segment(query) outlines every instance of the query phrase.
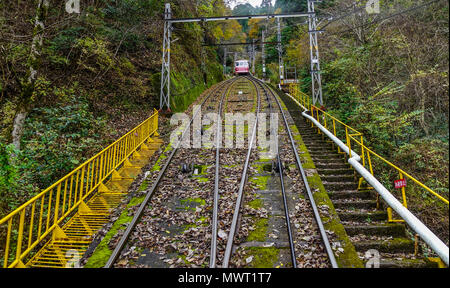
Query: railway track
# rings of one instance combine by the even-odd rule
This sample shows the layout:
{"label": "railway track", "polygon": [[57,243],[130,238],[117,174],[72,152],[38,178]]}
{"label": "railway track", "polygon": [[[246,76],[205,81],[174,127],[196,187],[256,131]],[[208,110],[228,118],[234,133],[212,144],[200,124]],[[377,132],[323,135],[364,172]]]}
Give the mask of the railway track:
{"label": "railway track", "polygon": [[[200,107],[208,112],[216,111],[216,123],[224,124],[223,114],[228,111],[246,111],[251,106],[256,115],[256,121],[247,125],[249,137],[246,149],[230,149],[219,146],[223,136],[221,130],[223,125],[211,126],[207,129],[214,129],[218,135],[215,139],[215,152],[211,154],[211,149],[192,150],[180,146],[181,141],[176,143],[168,155],[157,176],[153,178],[151,188],[146,190],[146,195],[124,232],[120,237],[104,267],[123,267],[122,258],[130,254],[153,255],[153,248],[136,251],[137,244],[129,244],[130,240],[147,238],[141,235],[146,230],[161,230],[166,232],[163,236],[153,233],[147,246],[154,247],[164,243],[166,250],[160,250],[159,255],[173,254],[172,255],[160,257],[163,261],[153,259],[141,260],[133,264],[145,266],[150,261],[152,267],[182,267],[191,261],[197,263],[193,267],[205,267],[206,259],[209,260],[209,267],[237,267],[233,259],[240,255],[233,255],[236,251],[236,236],[243,222],[249,222],[241,216],[242,204],[249,201],[245,191],[250,190],[248,180],[251,164],[255,161],[258,120],[261,109],[265,109],[267,113],[277,113],[282,116],[286,135],[280,138],[283,146],[290,147],[290,151],[277,145],[276,157],[273,166],[279,181],[284,218],[286,231],[277,231],[283,238],[287,238],[291,262],[284,267],[297,267],[296,240],[292,230],[289,207],[294,202],[286,196],[285,178],[284,163],[289,153],[291,158],[295,158],[297,169],[296,173],[301,175],[301,185],[306,191],[325,250],[332,267],[338,267],[321,221],[296,149],[296,145],[280,103],[271,89],[262,82],[252,77],[237,77],[221,83],[202,100]],[[177,175],[181,185],[175,183],[174,178],[180,166],[182,170],[199,169],[205,183],[203,187],[188,185],[184,176]],[[167,207],[180,200],[177,195],[186,199],[204,199],[204,203],[185,208],[191,211],[183,211],[172,216],[166,216],[172,213]],[[198,217],[195,221],[188,222],[202,225],[186,225],[180,230],[179,223],[171,217],[188,219]],[[180,140],[189,132],[198,110],[193,112],[192,118],[181,134]],[[194,167],[187,162],[196,154],[197,162],[202,164]],[[184,253],[181,258],[173,253],[167,253],[167,246],[171,252],[180,251]],[[177,188],[186,184],[183,193],[176,192]],[[254,97],[243,101],[236,100],[249,95]],[[201,197],[195,197],[186,198],[190,193]],[[272,126],[269,134],[276,134]],[[214,179],[214,186],[207,184]],[[176,237],[181,234],[188,238]],[[155,194],[161,195],[151,200]],[[246,107],[241,102],[248,102]],[[210,169],[214,166],[214,174]],[[197,238],[211,240],[202,241]],[[160,219],[159,224],[154,219]],[[195,258],[199,254],[204,256]]]}
{"label": "railway track", "polygon": [[255,88],[257,95],[256,121],[255,121],[253,126],[251,139],[248,145],[248,149],[244,166],[242,173],[239,189],[235,205],[232,222],[229,233],[228,232],[227,243],[223,263],[222,267],[227,268],[231,257],[233,243],[238,223],[238,219],[243,197],[244,186],[245,186],[247,179],[247,174],[250,161],[250,157],[252,150],[253,143],[256,141],[256,134],[258,121],[260,110],[261,98],[260,91],[258,91],[257,86],[253,81],[251,81]]}
{"label": "railway track", "polygon": [[[181,135],[180,140],[172,150],[166,161],[164,165],[161,169],[157,177],[149,191],[147,193],[145,198],[139,207],[131,222],[122,236],[119,241],[104,267],[109,268],[113,267],[113,266],[123,249],[126,243],[138,222],[142,216],[147,205],[157,189],[160,182],[165,175],[167,169],[179,148],[181,141],[187,132],[191,127],[193,120],[196,116],[195,113],[187,126],[184,130]],[[235,79],[231,79],[222,83],[215,89],[204,99],[200,105],[200,108],[204,106],[206,102],[219,93],[221,89],[225,89],[227,92],[227,87],[232,85]]]}
{"label": "railway track", "polygon": [[[317,206],[312,195],[311,189],[301,162],[298,153],[294,139],[285,114],[281,106],[280,102],[273,91],[269,88],[267,88],[268,92],[274,100],[279,110],[279,112],[282,116],[285,128],[288,133],[289,137],[289,143],[295,156],[295,162],[299,171],[301,175],[302,180],[307,193],[308,199],[310,203],[313,210],[315,220],[317,225],[320,232],[321,238],[332,267],[337,268],[337,263],[330,245],[330,243],[321,219],[319,213]],[[280,169],[280,175],[283,175],[282,164],[279,154],[277,156]],[[283,199],[286,199],[285,192],[284,195]]]}
{"label": "railway track", "polygon": [[[267,87],[264,83],[255,78],[249,77],[249,79],[255,87],[259,86],[262,91],[257,94],[258,100],[258,114],[260,108],[261,92],[264,94],[267,104],[268,111],[270,114],[274,113],[274,105],[271,104],[275,102],[278,109],[278,113],[282,115],[284,127],[288,134],[288,141],[295,158],[297,167],[302,177],[303,184],[307,192],[309,201],[314,212],[314,216],[321,235],[322,241],[330,261],[331,267],[337,268],[337,264],[326,233],[319,215],[317,207],[312,196],[310,188],[297,151],[295,142],[292,136],[287,120],[280,103],[271,89]],[[297,268],[297,261],[295,249],[294,238],[292,231],[287,197],[286,194],[283,163],[280,148],[279,142],[277,148],[276,158],[274,162],[275,170],[279,178],[286,226],[286,232],[289,244],[290,256],[291,264],[293,268]],[[242,203],[244,187],[247,179],[247,174],[252,147],[250,144],[249,146],[246,159],[246,163],[242,174],[238,196],[235,206],[232,225],[227,238],[227,248],[225,252],[225,256],[222,267],[227,268],[230,264],[231,255],[233,250],[233,244],[236,231]],[[254,132],[251,139],[256,142],[255,136]],[[256,121],[253,131],[256,132]],[[271,134],[276,132],[270,130]],[[271,98],[274,99],[272,103]]]}

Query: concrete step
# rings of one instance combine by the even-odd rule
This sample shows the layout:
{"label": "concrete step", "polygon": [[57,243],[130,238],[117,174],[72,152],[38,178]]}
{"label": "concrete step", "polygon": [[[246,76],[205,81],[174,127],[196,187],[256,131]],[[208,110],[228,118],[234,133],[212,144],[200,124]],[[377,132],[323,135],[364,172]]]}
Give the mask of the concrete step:
{"label": "concrete step", "polygon": [[324,151],[309,151],[311,155],[312,158],[319,158],[323,157],[326,159],[330,159],[330,156],[333,156],[337,158],[337,159],[341,159],[342,158],[344,160],[346,159],[342,157],[341,158],[336,157],[336,155],[340,155],[342,156],[342,154],[338,154],[335,152],[331,150],[328,150]]}
{"label": "concrete step", "polygon": [[313,153],[320,154],[318,153],[329,152],[327,153],[333,152],[332,148],[331,147],[321,146],[307,146],[308,150],[309,151]]}
{"label": "concrete step", "polygon": [[329,182],[329,183],[334,182],[350,182],[355,181],[355,179],[353,175],[329,175],[321,177],[322,181]]}
{"label": "concrete step", "polygon": [[318,169],[319,174],[324,175],[336,175],[334,176],[341,175],[354,175],[354,173],[355,173],[353,169],[347,167],[342,169],[333,169],[321,168],[316,166]]}
{"label": "concrete step", "polygon": [[350,166],[349,164],[333,163],[317,163],[317,162],[313,164],[315,164],[316,168],[331,169],[346,169],[350,168]]}
{"label": "concrete step", "polygon": [[368,200],[369,199],[373,199],[374,195],[375,194],[370,191],[367,190],[363,191],[354,190],[350,190],[346,191],[340,191],[327,193],[332,200],[345,199],[364,199]]}
{"label": "concrete step", "polygon": [[328,159],[330,158],[321,159],[313,158],[314,163],[319,164],[334,164],[347,165],[346,167],[350,167],[348,165],[344,160],[345,159]]}
{"label": "concrete step", "polygon": [[[331,149],[333,146],[331,144],[327,143],[319,143],[323,141],[321,139],[306,139],[308,140],[304,140],[304,142],[308,149],[311,150],[311,148],[324,148]],[[309,141],[311,140],[311,142]]]}
{"label": "concrete step", "polygon": [[[383,257],[380,261],[380,268],[438,268],[438,264],[436,262],[432,262],[424,258],[422,259],[404,259],[400,260],[396,259],[383,259]],[[364,264],[366,264],[366,260]]]}
{"label": "concrete step", "polygon": [[362,200],[356,201],[352,200],[348,201],[338,200],[332,201],[335,208],[348,210],[351,209],[368,209],[366,210],[375,209],[376,207],[376,201],[374,200]]}
{"label": "concrete step", "polygon": [[311,155],[311,156],[313,160],[317,160],[317,162],[321,162],[323,160],[333,160],[347,163],[343,155],[342,154],[338,154],[330,153],[328,154]]}
{"label": "concrete step", "polygon": [[353,236],[359,234],[383,236],[401,237],[405,237],[405,226],[401,224],[384,224],[380,225],[345,225],[344,227],[346,231],[349,236]]}
{"label": "concrete step", "polygon": [[384,211],[365,212],[355,211],[348,211],[344,212],[338,212],[339,217],[341,221],[354,221],[361,222],[370,220],[371,221],[382,221],[387,220],[387,213]]}
{"label": "concrete step", "polygon": [[326,189],[331,192],[331,191],[335,192],[333,191],[353,190],[355,190],[359,187],[358,186],[355,182],[332,182],[322,181]]}
{"label": "concrete step", "polygon": [[303,141],[306,145],[330,145],[331,147],[331,142],[324,140],[322,140],[321,137],[319,137],[320,139],[312,139],[308,137],[302,137]]}
{"label": "concrete step", "polygon": [[353,243],[356,250],[359,251],[364,252],[370,249],[375,249],[381,252],[393,254],[396,253],[414,253],[415,248],[414,245],[414,241],[406,238],[396,238],[388,240],[383,240],[375,241],[377,240],[362,241],[358,241]]}

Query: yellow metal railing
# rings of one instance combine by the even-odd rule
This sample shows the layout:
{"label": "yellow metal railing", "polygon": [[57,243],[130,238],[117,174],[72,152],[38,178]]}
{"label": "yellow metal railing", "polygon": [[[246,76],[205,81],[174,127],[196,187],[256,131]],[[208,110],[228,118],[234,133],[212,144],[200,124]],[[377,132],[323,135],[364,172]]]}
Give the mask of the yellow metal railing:
{"label": "yellow metal railing", "polygon": [[157,136],[158,122],[158,111],[154,110],[154,114],[96,155],[89,159],[74,170],[0,220],[0,240],[5,245],[0,246],[0,259],[4,268],[11,267],[23,267],[22,260],[26,257],[36,248],[61,232],[61,225],[79,208],[83,207],[85,199],[92,196],[94,192],[104,189],[106,181],[117,176],[117,169],[127,163],[127,159],[152,135]]}
{"label": "yellow metal railing", "polygon": [[302,105],[308,110],[310,110],[311,104],[310,97],[306,94],[300,91],[297,84],[290,84],[289,87],[289,94],[293,97]]}
{"label": "yellow metal railing", "polygon": [[[374,176],[374,162],[377,162],[387,164],[389,168],[393,169],[400,179],[408,179],[408,183],[413,183],[422,189],[423,189],[447,205],[449,205],[449,201],[428,187],[406,172],[387,160],[370,149],[364,144],[363,134],[355,129],[344,123],[323,110],[322,109],[311,104],[309,96],[299,91],[298,85],[293,84],[289,88],[289,94],[310,111],[312,117],[316,119],[323,126],[330,131],[337,137],[346,140],[344,142],[349,149],[349,157],[352,157],[352,148],[356,151],[360,151],[361,163]],[[407,197],[405,187],[401,187],[402,204],[407,208]],[[391,222],[404,221],[402,220],[394,220],[392,217],[392,210],[388,207],[388,220]],[[360,189],[364,179],[361,177],[359,180],[358,189]]]}

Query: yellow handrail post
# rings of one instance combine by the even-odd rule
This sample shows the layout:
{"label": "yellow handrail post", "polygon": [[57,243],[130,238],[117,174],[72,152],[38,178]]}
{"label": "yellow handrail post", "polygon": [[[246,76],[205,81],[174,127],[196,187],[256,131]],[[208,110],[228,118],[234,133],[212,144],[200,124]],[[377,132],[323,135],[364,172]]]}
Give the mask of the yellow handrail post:
{"label": "yellow handrail post", "polygon": [[370,156],[370,152],[367,152],[367,154],[370,170],[370,171],[373,176],[373,169]]}
{"label": "yellow handrail post", "polygon": [[[317,113],[316,116],[317,114],[317,119],[318,123],[322,124],[320,123],[319,110],[320,109],[316,109]],[[317,127],[318,134],[321,134],[319,127]]]}
{"label": "yellow handrail post", "polygon": [[58,221],[59,207],[60,198],[61,186],[61,182],[57,187],[57,192],[55,205],[54,218],[54,225],[57,225]]}
{"label": "yellow handrail post", "polygon": [[24,224],[25,214],[25,208],[21,210],[20,216],[18,233],[18,237],[16,251],[16,261],[20,261],[21,251],[22,247],[23,235]]}
{"label": "yellow handrail post", "polygon": [[46,230],[50,229],[49,228],[50,219],[51,213],[52,200],[53,192],[53,188],[51,191],[50,189],[48,204],[47,216],[46,223]]}
{"label": "yellow handrail post", "polygon": [[63,199],[62,210],[61,214],[64,215],[66,205],[67,195],[68,180],[70,179],[66,178],[64,186],[64,194]]}
{"label": "yellow handrail post", "polygon": [[[363,136],[364,135],[360,134],[361,144],[360,142],[361,149],[361,153],[362,165],[365,169],[365,155],[364,151]],[[360,189],[363,181],[365,179],[362,177],[360,177],[358,185],[358,189]]]}
{"label": "yellow handrail post", "polygon": [[349,151],[349,158],[351,158],[352,157],[351,152],[351,146],[350,139],[348,134],[348,130],[347,126],[345,126],[346,140]]}
{"label": "yellow handrail post", "polygon": [[7,268],[8,264],[9,253],[9,249],[11,238],[12,222],[13,218],[10,218],[8,221],[7,235],[6,242],[4,258],[4,262],[3,267],[6,268]]}
{"label": "yellow handrail post", "polygon": [[[401,187],[402,196],[403,200],[403,204],[406,209],[407,207],[407,202],[406,198],[405,187],[403,187],[405,186]],[[404,177],[402,173],[400,171],[399,173],[399,177],[400,179],[404,179]]]}
{"label": "yellow handrail post", "polygon": [[27,249],[28,248],[31,246],[32,239],[32,235],[34,224],[34,218],[36,202],[33,202],[31,214],[31,218],[29,230],[29,236]]}
{"label": "yellow handrail post", "polygon": [[79,193],[79,197],[77,198],[77,202],[80,202],[83,197],[83,193],[84,181],[85,170],[85,166],[83,166],[81,174],[81,180]]}
{"label": "yellow handrail post", "polygon": [[40,215],[39,219],[38,232],[37,237],[40,238],[41,236],[42,226],[42,222],[43,218],[45,198],[45,194],[44,194],[41,199],[40,210]]}
{"label": "yellow handrail post", "polygon": [[[333,133],[335,137],[337,137],[336,132],[336,125],[334,117],[332,120],[333,120]],[[337,145],[338,153],[341,153],[340,147]]]}

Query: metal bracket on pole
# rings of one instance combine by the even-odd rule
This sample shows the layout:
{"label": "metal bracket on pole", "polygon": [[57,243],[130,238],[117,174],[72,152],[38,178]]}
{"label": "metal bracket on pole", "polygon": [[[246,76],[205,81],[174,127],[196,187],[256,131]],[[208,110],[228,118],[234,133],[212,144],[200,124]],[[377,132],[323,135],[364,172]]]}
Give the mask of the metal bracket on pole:
{"label": "metal bracket on pole", "polygon": [[[163,42],[162,61],[161,78],[160,101],[160,110],[164,109],[165,106],[170,112],[170,49],[172,24],[168,21],[164,21],[164,31]],[[171,19],[172,14],[171,11],[170,4],[166,2],[164,16],[165,20]]]}
{"label": "metal bracket on pole", "polygon": [[312,89],[312,102],[315,106],[318,102],[322,107],[323,103],[322,92],[321,79],[320,62],[318,44],[318,39],[317,35],[320,31],[317,31],[317,20],[316,15],[314,9],[314,3],[322,1],[316,0],[308,0],[308,12],[311,13],[308,17],[309,30],[310,46],[311,75]]}

